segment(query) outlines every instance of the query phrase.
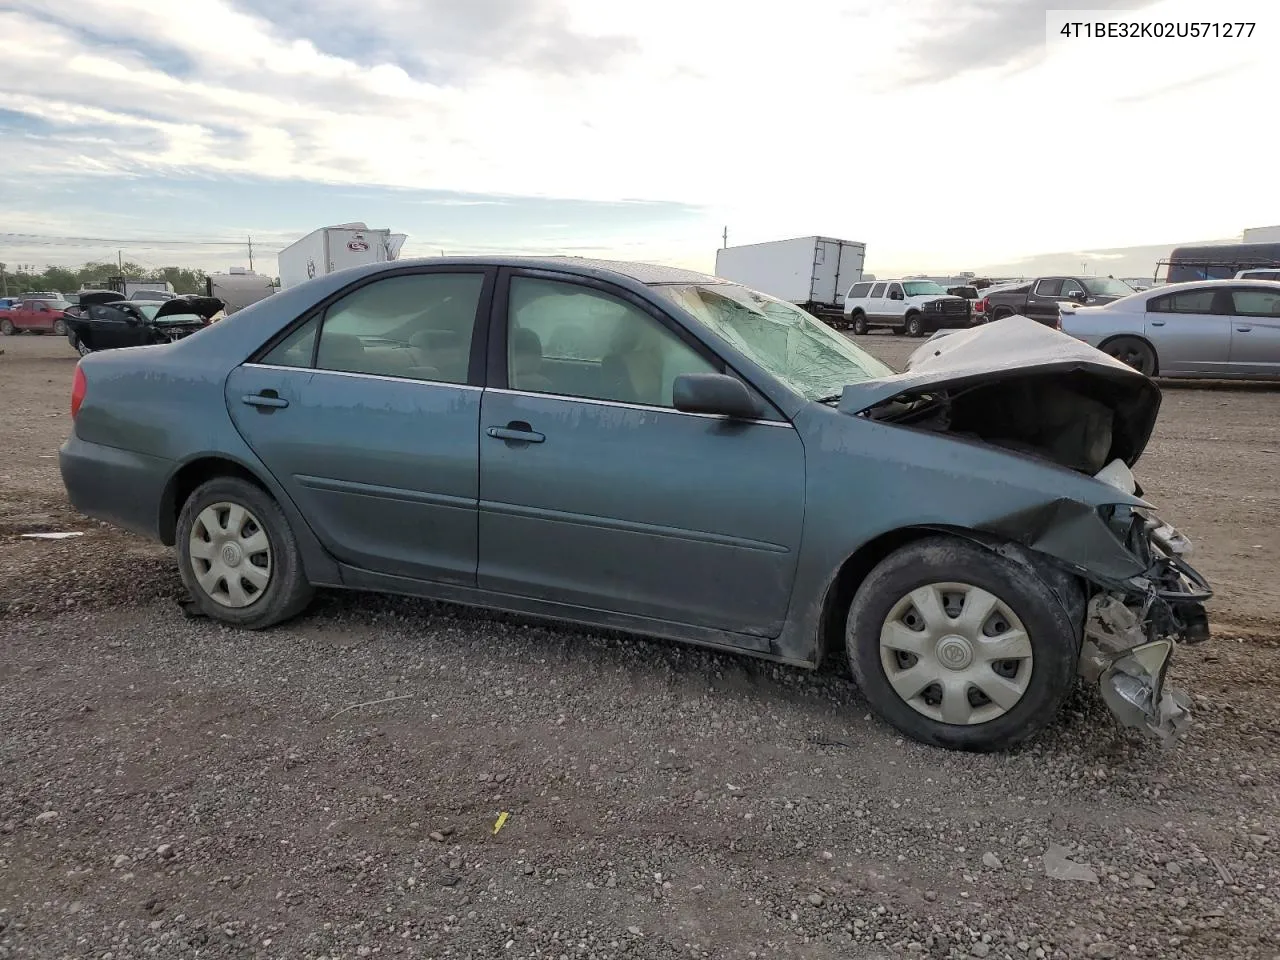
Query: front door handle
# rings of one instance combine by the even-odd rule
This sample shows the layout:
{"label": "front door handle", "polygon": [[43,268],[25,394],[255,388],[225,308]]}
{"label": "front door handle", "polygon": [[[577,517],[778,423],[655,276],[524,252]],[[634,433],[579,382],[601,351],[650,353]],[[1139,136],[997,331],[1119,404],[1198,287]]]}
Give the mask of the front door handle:
{"label": "front door handle", "polygon": [[1250,332],[1253,328],[1250,326],[1240,326],[1235,329],[1239,332]]}
{"label": "front door handle", "polygon": [[1162,321],[1152,320],[1150,322],[1152,326],[1160,327],[1164,326],[1166,322]]}
{"label": "front door handle", "polygon": [[530,443],[540,443],[545,441],[545,434],[534,431],[527,422],[516,421],[508,424],[504,427],[491,426],[487,430],[487,435],[492,438],[507,441],[512,441]]}
{"label": "front door handle", "polygon": [[249,405],[264,408],[284,408],[289,406],[288,400],[278,396],[274,391],[263,391],[262,393],[242,396],[242,402]]}

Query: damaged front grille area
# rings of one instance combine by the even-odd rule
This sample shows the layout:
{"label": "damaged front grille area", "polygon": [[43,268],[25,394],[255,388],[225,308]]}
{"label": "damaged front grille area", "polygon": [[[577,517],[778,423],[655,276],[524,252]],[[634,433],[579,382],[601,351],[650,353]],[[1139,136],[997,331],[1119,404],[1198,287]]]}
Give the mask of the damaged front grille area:
{"label": "damaged front grille area", "polygon": [[1124,545],[1146,568],[1143,574],[1120,584],[1110,584],[1098,590],[1089,600],[1079,672],[1090,682],[1097,683],[1104,701],[1120,722],[1167,741],[1176,737],[1190,723],[1191,703],[1185,693],[1165,686],[1167,670],[1175,643],[1197,643],[1208,639],[1209,631],[1204,604],[1213,594],[1204,579],[1182,559],[1191,547],[1187,541],[1147,510],[1127,506],[1103,507],[1105,521]]}

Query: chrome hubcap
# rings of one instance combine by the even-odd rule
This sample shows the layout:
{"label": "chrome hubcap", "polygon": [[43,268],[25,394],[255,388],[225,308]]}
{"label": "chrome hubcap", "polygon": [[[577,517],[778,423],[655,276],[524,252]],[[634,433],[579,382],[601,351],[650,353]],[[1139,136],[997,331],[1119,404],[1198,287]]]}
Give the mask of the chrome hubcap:
{"label": "chrome hubcap", "polygon": [[193,525],[188,544],[193,571],[200,588],[213,600],[223,606],[234,608],[246,607],[260,598],[268,586],[272,575],[272,559],[269,539],[257,518],[243,506],[228,502],[211,504],[201,511]]}
{"label": "chrome hubcap", "polygon": [[1012,710],[1025,694],[1033,672],[1033,657],[1030,639],[1021,621],[1001,599],[983,589],[963,583],[935,583],[915,589],[895,603],[882,627],[880,639],[881,662],[891,687],[901,699],[919,713],[937,722],[959,725],[973,725],[989,722]]}

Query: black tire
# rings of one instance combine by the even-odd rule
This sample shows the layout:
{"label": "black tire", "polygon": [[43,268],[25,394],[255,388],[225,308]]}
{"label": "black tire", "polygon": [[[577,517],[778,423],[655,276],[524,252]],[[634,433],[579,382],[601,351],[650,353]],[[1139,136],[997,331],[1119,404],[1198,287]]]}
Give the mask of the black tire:
{"label": "black tire", "polygon": [[0,335],[10,336],[15,334],[15,328],[12,322],[9,318],[0,318]]}
{"label": "black tire", "polygon": [[924,336],[924,326],[920,313],[910,313],[906,317],[905,333],[909,336],[915,338],[919,338]]}
{"label": "black tire", "polygon": [[1013,311],[1007,308],[997,308],[991,315],[991,322],[1002,320],[1014,315]]}
{"label": "black tire", "polygon": [[[211,618],[245,629],[261,630],[289,619],[304,611],[315,592],[306,580],[297,543],[283,511],[272,497],[258,486],[237,477],[219,477],[202,484],[186,499],[178,519],[176,544],[180,574],[185,585],[201,611]],[[271,576],[265,588],[246,607],[231,607],[218,602],[200,584],[193,565],[190,545],[192,532],[202,511],[220,502],[242,506],[257,520],[269,543],[271,560]]]}
{"label": "black tire", "polygon": [[1136,337],[1122,336],[1106,342],[1102,347],[1103,352],[1149,377],[1155,376],[1158,370],[1157,356],[1152,346],[1145,341]]}
{"label": "black tire", "polygon": [[[958,750],[989,752],[1006,750],[1039,733],[1054,719],[1075,681],[1079,656],[1079,639],[1066,609],[1043,579],[993,551],[959,538],[940,536],[913,543],[891,554],[875,568],[858,589],[850,608],[846,629],[846,647],[853,676],[876,714],[906,735],[922,743]],[[1031,662],[1020,665],[1031,673],[1020,699],[995,719],[969,724],[946,723],[928,716],[899,696],[890,682],[881,653],[881,632],[895,608],[915,589],[934,584],[968,584],[992,594],[1019,619],[1030,642]],[[971,698],[976,685],[965,692]]]}
{"label": "black tire", "polygon": [[867,322],[866,315],[860,310],[854,312],[852,316],[852,332],[856,335],[867,335],[869,328]]}
{"label": "black tire", "polygon": [[53,329],[53,333],[58,336],[65,336],[67,333],[67,327],[64,321],[60,319],[54,321]]}
{"label": "black tire", "polygon": [[80,356],[86,356],[93,352],[91,347],[83,341],[74,335],[70,335],[69,340],[72,345]]}

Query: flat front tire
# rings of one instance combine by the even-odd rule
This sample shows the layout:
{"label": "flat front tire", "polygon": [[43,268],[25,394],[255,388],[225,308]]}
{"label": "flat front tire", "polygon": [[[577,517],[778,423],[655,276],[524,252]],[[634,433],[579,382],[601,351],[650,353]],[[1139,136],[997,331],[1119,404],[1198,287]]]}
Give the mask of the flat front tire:
{"label": "flat front tire", "polygon": [[960,750],[987,752],[1006,750],[1039,733],[1053,720],[1075,680],[1080,644],[1067,612],[1048,585],[1025,568],[984,547],[959,538],[939,537],[915,542],[891,554],[874,569],[855,594],[846,624],[846,646],[852,673],[875,713],[903,733],[922,743]]}
{"label": "flat front tire", "polygon": [[314,591],[304,576],[299,548],[284,513],[272,497],[256,485],[234,476],[212,479],[196,489],[185,502],[178,518],[176,537],[180,574],[192,597],[207,616],[246,629],[264,629],[299,614],[310,601]]}

